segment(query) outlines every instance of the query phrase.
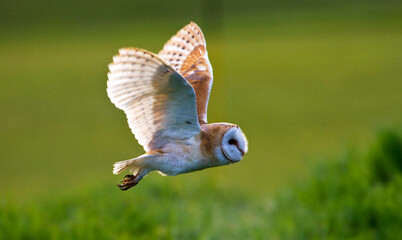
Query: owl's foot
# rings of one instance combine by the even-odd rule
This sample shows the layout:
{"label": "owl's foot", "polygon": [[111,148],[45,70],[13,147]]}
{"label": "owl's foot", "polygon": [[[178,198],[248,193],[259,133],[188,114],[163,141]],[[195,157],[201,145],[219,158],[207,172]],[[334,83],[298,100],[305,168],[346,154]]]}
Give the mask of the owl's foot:
{"label": "owl's foot", "polygon": [[120,185],[117,185],[120,189],[124,191],[130,189],[130,188],[136,186],[139,182],[139,178],[138,180],[137,176],[131,175],[126,175],[123,180],[122,180]]}

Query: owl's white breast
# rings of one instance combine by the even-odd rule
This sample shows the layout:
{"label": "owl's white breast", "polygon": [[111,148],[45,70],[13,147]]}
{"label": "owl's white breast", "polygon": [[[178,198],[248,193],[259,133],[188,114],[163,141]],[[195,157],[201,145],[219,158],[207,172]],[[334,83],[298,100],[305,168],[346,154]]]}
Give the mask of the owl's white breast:
{"label": "owl's white breast", "polygon": [[169,143],[163,147],[164,154],[153,164],[154,169],[158,171],[162,174],[172,176],[180,174],[198,170],[208,167],[208,162],[203,156],[200,150],[200,139],[197,134],[197,136],[187,140],[178,142]]}
{"label": "owl's white breast", "polygon": [[161,174],[174,176],[180,174],[204,169],[206,168],[230,164],[233,163],[223,156],[221,145],[222,137],[227,130],[235,125],[232,124],[220,123],[218,124],[206,124],[201,126],[202,130],[200,133],[186,140],[178,140],[168,143],[161,149],[163,153],[149,164],[149,169],[159,171]]}
{"label": "owl's white breast", "polygon": [[191,138],[184,141],[169,143],[163,147],[164,154],[153,164],[153,168],[159,172],[164,175],[168,175],[172,176],[184,173],[200,170],[211,167],[222,165],[223,164],[219,163],[214,155],[215,149],[219,149],[219,146],[216,146],[216,148],[212,149],[212,154],[206,153],[203,147],[201,133]]}

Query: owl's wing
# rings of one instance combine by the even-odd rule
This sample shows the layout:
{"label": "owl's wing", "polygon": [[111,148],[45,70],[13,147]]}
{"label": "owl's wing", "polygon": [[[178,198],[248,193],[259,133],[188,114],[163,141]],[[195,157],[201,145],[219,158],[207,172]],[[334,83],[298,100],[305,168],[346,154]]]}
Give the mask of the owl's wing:
{"label": "owl's wing", "polygon": [[113,57],[113,63],[109,64],[109,69],[107,85],[107,93],[112,102],[127,115],[129,126],[139,143],[144,147],[145,151],[149,151],[153,149],[158,149],[163,145],[173,139],[185,139],[193,136],[200,132],[200,127],[196,110],[196,105],[195,92],[188,82],[168,64],[158,56],[143,49],[129,48],[119,49],[119,54]]}
{"label": "owl's wing", "polygon": [[198,25],[192,22],[183,28],[165,44],[162,50],[157,54],[166,61],[191,84],[195,91],[198,117],[200,124],[207,123],[207,108],[211,87],[212,87],[213,79],[212,67],[209,61],[206,46],[206,42],[202,32]]}

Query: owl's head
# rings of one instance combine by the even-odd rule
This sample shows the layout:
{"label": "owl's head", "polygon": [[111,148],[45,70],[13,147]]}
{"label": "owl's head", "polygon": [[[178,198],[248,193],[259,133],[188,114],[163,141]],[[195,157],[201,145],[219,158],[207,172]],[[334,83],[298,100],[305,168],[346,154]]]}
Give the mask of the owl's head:
{"label": "owl's head", "polygon": [[245,153],[247,153],[248,149],[248,144],[247,140],[245,136],[241,130],[237,125],[232,125],[232,127],[228,128],[228,130],[224,133],[220,146],[223,156],[223,157],[231,162],[237,162],[241,160]]}
{"label": "owl's head", "polygon": [[201,139],[201,152],[210,159],[211,159],[210,166],[217,166],[229,164],[234,163],[240,161],[245,154],[248,150],[248,143],[246,138],[238,125],[227,123],[213,123],[211,124],[205,124],[201,125],[202,130]]}

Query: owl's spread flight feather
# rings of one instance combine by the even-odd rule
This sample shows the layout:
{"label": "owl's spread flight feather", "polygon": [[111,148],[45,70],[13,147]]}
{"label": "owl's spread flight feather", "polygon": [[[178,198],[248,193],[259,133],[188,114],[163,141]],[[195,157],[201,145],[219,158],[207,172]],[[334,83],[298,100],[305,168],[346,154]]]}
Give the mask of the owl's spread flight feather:
{"label": "owl's spread flight feather", "polygon": [[113,56],[113,62],[109,66],[110,71],[108,75],[107,90],[108,96],[115,105],[126,113],[129,125],[138,142],[143,146],[146,151],[158,148],[172,139],[185,139],[193,136],[200,132],[196,108],[195,92],[186,80],[162,59],[154,54],[142,49],[132,48],[119,49],[119,55]]}
{"label": "owl's spread flight feather", "polygon": [[163,49],[157,55],[164,59],[179,73],[191,84],[196,94],[196,99],[198,118],[201,124],[207,123],[207,109],[210,92],[213,81],[212,67],[209,61],[206,46],[206,42],[203,33],[196,23],[191,22],[191,23],[185,26],[164,45]]}

